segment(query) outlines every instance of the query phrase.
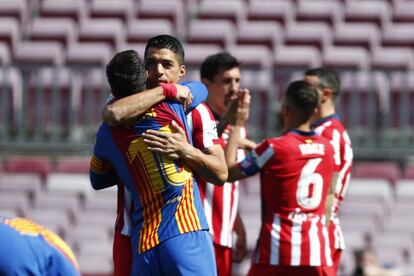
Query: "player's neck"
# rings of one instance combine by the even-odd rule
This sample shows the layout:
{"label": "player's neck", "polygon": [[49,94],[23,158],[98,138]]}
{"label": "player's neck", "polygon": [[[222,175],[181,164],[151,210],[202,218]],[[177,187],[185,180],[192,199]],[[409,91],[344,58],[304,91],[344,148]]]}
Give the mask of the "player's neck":
{"label": "player's neck", "polygon": [[303,122],[301,123],[297,122],[293,122],[290,124],[286,124],[285,130],[288,130],[293,129],[305,132],[311,132],[310,121],[306,121],[308,122]]}
{"label": "player's neck", "polygon": [[335,106],[332,104],[324,104],[326,105],[321,105],[319,109],[318,115],[319,115],[317,119],[322,119],[332,115],[336,113]]}

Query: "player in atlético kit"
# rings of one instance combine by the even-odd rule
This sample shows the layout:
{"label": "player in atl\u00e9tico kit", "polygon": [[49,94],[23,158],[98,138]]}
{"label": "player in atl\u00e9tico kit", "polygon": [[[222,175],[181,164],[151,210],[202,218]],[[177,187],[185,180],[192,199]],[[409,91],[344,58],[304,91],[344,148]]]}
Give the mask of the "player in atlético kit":
{"label": "player in atl\u00e9tico kit", "polygon": [[310,119],[318,104],[318,94],[312,86],[303,81],[297,81],[290,84],[285,94],[282,107],[282,114],[285,132],[282,136],[267,139],[257,147],[242,161],[229,167],[229,181],[245,178],[260,172],[261,182],[262,224],[256,248],[252,258],[252,265],[249,271],[249,275],[287,275],[292,276],[333,275],[332,264],[325,215],[325,202],[332,180],[334,165],[332,147],[327,139],[318,135],[310,129]]}
{"label": "player in atl\u00e9tico kit", "polygon": [[330,201],[331,210],[329,210],[329,218],[330,222],[328,228],[333,262],[336,273],[338,272],[341,254],[345,247],[344,240],[339,221],[338,215],[339,209],[345,197],[351,175],[353,154],[351,142],[345,128],[335,110],[335,101],[340,92],[340,80],[336,72],[328,68],[313,68],[306,71],[304,80],[315,87],[319,94],[320,99],[320,103],[316,113],[314,115],[312,126],[316,133],[328,139],[334,148],[335,176],[336,181],[328,196],[328,201]]}
{"label": "player in atl\u00e9tico kit", "polygon": [[[215,275],[215,264],[211,238],[208,233],[208,228],[197,186],[190,169],[179,160],[168,159],[159,154],[149,151],[142,135],[147,129],[154,129],[162,132],[171,133],[173,127],[170,122],[175,121],[182,129],[188,129],[183,107],[179,102],[165,101],[154,107],[138,119],[135,124],[129,127],[110,127],[103,123],[97,133],[94,151],[95,164],[110,161],[116,172],[132,197],[132,229],[131,233],[133,257],[131,275]],[[143,72],[142,64],[135,51],[126,51],[116,55],[107,68],[108,79],[114,92],[127,93],[143,90],[134,83],[137,72]],[[91,170],[91,177],[92,185],[96,188],[104,188],[115,183],[115,174],[100,174]],[[161,85],[166,89],[173,89],[174,84]],[[130,87],[125,88],[125,82],[130,83]],[[193,101],[198,102],[196,93]],[[188,140],[191,141],[191,136],[187,135]]]}
{"label": "player in atl\u00e9tico kit", "polygon": [[72,251],[69,247],[61,238],[51,231],[44,227],[34,222],[24,218],[12,218],[0,217],[0,275],[4,276],[25,275],[31,275],[35,276],[50,275],[80,276],[79,267],[74,255]]}

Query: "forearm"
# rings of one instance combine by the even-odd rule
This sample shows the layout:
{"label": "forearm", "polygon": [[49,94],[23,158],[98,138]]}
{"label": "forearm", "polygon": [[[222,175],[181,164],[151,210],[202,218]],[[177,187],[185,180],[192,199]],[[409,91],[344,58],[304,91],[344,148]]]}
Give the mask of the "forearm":
{"label": "forearm", "polygon": [[224,154],[220,145],[215,145],[208,148],[204,149],[205,152],[191,146],[191,147],[182,157],[186,165],[187,165],[200,177],[207,181],[212,183],[216,185],[222,185],[226,182],[228,173],[227,168],[225,164]]}
{"label": "forearm", "polygon": [[238,146],[240,138],[240,133],[241,127],[236,125],[235,126],[231,126],[231,128],[226,148],[225,149],[225,158],[227,166],[229,167],[236,163],[237,154]]}
{"label": "forearm", "polygon": [[106,106],[103,111],[102,116],[103,121],[107,123],[111,126],[122,125],[120,124],[127,125],[136,118],[144,113],[154,105],[160,102],[165,99],[162,86],[151,89],[120,99],[113,103]]}

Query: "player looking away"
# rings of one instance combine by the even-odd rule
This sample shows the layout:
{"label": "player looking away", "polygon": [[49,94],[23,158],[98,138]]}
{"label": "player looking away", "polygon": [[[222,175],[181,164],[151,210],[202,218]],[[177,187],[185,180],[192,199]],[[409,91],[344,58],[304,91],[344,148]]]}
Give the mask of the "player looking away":
{"label": "player looking away", "polygon": [[312,119],[313,120],[312,127],[318,134],[328,139],[334,148],[334,155],[336,178],[334,185],[330,191],[327,199],[328,205],[327,215],[330,222],[328,228],[333,262],[336,273],[338,272],[340,261],[341,253],[345,248],[344,240],[339,221],[338,214],[341,205],[345,197],[351,175],[353,154],[351,142],[344,126],[335,110],[335,101],[339,95],[340,91],[340,78],[334,70],[327,68],[312,68],[305,72],[304,80],[315,87],[320,97],[320,103],[318,108]]}

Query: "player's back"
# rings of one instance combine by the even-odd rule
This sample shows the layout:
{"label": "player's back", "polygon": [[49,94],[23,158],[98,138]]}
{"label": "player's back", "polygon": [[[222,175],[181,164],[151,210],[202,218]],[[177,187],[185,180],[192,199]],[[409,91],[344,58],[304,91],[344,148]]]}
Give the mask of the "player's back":
{"label": "player's back", "polygon": [[[97,143],[95,147],[95,155],[109,159],[114,166],[123,183],[131,193],[134,204],[132,237],[134,249],[138,246],[134,252],[143,252],[157,245],[164,240],[179,234],[207,228],[197,187],[194,183],[192,172],[179,160],[171,160],[159,154],[150,151],[142,135],[147,130],[152,129],[171,134],[171,121],[175,120],[184,130],[188,129],[186,118],[182,105],[175,102],[165,101],[155,106],[140,118],[134,126],[111,128],[107,125],[102,125],[97,134]],[[187,134],[187,138],[191,143],[191,135]]]}
{"label": "player's back", "polygon": [[72,251],[57,235],[45,228],[29,220],[21,218],[6,218],[0,217],[0,275],[8,276],[15,275],[63,275],[74,276],[80,275],[77,262]]}
{"label": "player's back", "polygon": [[326,235],[324,210],[326,197],[331,184],[334,166],[332,157],[333,150],[327,139],[316,135],[312,132],[289,131],[281,137],[269,139],[260,145],[256,150],[259,156],[269,158],[261,171],[262,223],[261,235],[258,244],[260,249],[257,253],[256,262],[261,263],[290,265],[295,266],[299,265],[312,266],[326,265],[331,263],[330,254],[325,250],[329,250]]}

